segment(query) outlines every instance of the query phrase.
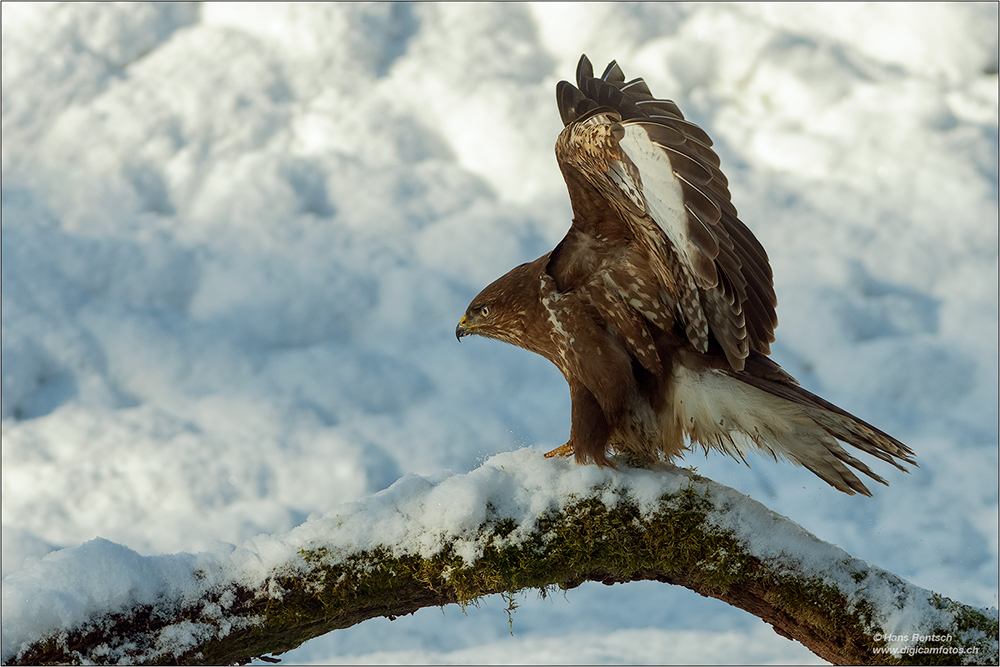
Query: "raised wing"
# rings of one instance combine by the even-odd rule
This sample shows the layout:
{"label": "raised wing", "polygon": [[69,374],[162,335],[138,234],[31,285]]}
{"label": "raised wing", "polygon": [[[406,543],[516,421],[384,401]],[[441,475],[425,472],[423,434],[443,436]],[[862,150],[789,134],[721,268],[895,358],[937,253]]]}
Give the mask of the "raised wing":
{"label": "raised wing", "polygon": [[[600,79],[594,77],[591,63],[583,56],[577,69],[577,87],[564,81],[557,85],[557,99],[565,128],[556,144],[556,153],[568,187],[575,215],[572,229],[554,253],[549,265],[557,281],[571,285],[596,282],[614,293],[601,298],[615,302],[615,310],[628,303],[654,324],[666,328],[678,316],[689,341],[699,350],[707,353],[711,337],[718,341],[734,370],[742,370],[750,349],[768,355],[777,321],[771,271],[765,250],[738,217],[710,139],[701,128],[685,120],[674,102],[654,99],[641,78],[626,82],[620,68],[612,61]],[[654,285],[639,284],[652,279]]]}

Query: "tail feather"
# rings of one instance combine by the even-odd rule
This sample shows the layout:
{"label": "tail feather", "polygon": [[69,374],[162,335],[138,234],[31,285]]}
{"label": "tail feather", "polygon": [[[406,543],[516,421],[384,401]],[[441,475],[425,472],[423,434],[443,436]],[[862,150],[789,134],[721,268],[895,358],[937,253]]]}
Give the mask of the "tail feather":
{"label": "tail feather", "polygon": [[831,438],[818,441],[811,441],[807,438],[802,438],[788,448],[786,455],[794,462],[806,468],[835,488],[852,496],[856,492],[869,497],[873,494],[869,490],[845,463],[855,468],[881,484],[889,485],[884,479],[872,471],[862,462],[853,457]]}
{"label": "tail feather", "polygon": [[707,449],[718,449],[741,460],[748,451],[754,450],[801,465],[837,489],[848,494],[872,495],[851,468],[881,484],[888,485],[885,480],[841,446],[843,442],[907,472],[903,464],[916,465],[910,448],[880,430],[797,385],[792,378],[771,361],[761,362],[753,352],[744,371],[713,369],[697,371],[680,368],[674,371],[673,418],[675,422],[691,440]]}
{"label": "tail feather", "polygon": [[909,472],[897,459],[911,465],[917,465],[913,459],[914,453],[909,447],[877,428],[835,405],[797,385],[755,375],[750,372],[732,374],[738,379],[771,394],[803,406],[811,418],[829,434],[861,450],[893,465],[904,472]]}
{"label": "tail feather", "polygon": [[838,413],[820,409],[809,411],[815,421],[834,437],[847,443],[894,466],[904,472],[910,472],[900,461],[914,466],[918,465],[913,458],[914,452],[902,443],[860,419],[847,414],[837,414],[844,411],[837,408]]}
{"label": "tail feather", "polygon": [[[803,446],[811,439],[819,441],[823,464],[817,465],[808,459],[815,458],[804,454],[802,445],[794,448],[798,462],[838,489],[850,493],[842,485],[867,496],[872,495],[862,482],[843,464],[847,464],[877,482],[888,486],[888,482],[843,448],[836,440],[843,442],[892,465],[901,471],[910,473],[903,463],[915,466],[914,453],[909,447],[877,428],[831,403],[797,385],[759,377],[744,372],[732,374],[738,379],[771,395],[788,401],[800,407],[811,422],[823,430],[825,437],[804,438]],[[831,455],[836,461],[828,460]]]}

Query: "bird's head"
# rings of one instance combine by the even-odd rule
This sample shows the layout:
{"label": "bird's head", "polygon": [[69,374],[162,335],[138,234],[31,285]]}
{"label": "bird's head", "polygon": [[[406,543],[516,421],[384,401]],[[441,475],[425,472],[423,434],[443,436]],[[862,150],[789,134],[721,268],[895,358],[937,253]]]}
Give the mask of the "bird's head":
{"label": "bird's head", "polygon": [[483,299],[481,294],[469,306],[456,328],[456,336],[458,340],[468,335],[479,335],[487,337],[496,337],[495,333],[499,333],[498,318],[493,317],[497,311],[492,301]]}
{"label": "bird's head", "polygon": [[525,347],[525,334],[539,302],[538,291],[546,256],[533,262],[520,265],[489,285],[473,299],[456,328],[456,336],[459,340],[468,335],[476,335],[499,340],[521,347]]}

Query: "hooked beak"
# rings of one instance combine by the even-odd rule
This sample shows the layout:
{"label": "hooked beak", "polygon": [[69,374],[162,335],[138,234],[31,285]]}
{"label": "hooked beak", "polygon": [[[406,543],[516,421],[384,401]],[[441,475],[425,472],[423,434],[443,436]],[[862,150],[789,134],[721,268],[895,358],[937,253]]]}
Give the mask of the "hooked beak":
{"label": "hooked beak", "polygon": [[455,331],[457,340],[460,342],[462,337],[470,334],[466,326],[466,318],[464,315],[457,326]]}

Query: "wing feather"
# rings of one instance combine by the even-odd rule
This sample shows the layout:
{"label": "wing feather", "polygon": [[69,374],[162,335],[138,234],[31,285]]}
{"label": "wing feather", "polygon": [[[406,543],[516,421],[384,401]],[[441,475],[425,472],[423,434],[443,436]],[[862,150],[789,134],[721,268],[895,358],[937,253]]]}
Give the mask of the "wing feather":
{"label": "wing feather", "polygon": [[620,68],[616,61],[612,60],[607,67],[601,77],[602,80],[611,83],[624,84],[625,80],[624,73]]}
{"label": "wing feather", "polygon": [[565,81],[560,81],[557,85],[557,103],[565,127],[599,106],[597,103],[586,97],[580,89]]}
{"label": "wing feather", "polygon": [[669,100],[647,99],[635,101],[636,106],[640,108],[646,115],[655,114],[663,114],[682,121],[684,117],[680,110],[674,102]]}
{"label": "wing feather", "polygon": [[649,140],[648,132],[641,125],[631,124],[631,126],[641,129],[642,135],[637,135],[637,139],[647,142],[667,154],[670,168],[676,176],[680,177],[692,184],[705,185],[712,181],[713,175],[711,168],[699,159],[676,148],[669,146],[659,146]]}
{"label": "wing feather", "polygon": [[648,118],[655,121],[671,125],[683,132],[687,136],[692,137],[707,147],[711,147],[713,143],[711,139],[704,130],[695,124],[672,116],[659,113],[649,113]]}
{"label": "wing feather", "polygon": [[621,88],[621,92],[627,92],[631,97],[639,99],[652,99],[652,94],[642,78],[637,78],[625,83]]}
{"label": "wing feather", "polygon": [[[594,77],[592,64],[584,56],[577,67],[577,86],[560,81],[556,95],[565,129],[557,145],[557,157],[568,184],[575,215],[573,227],[590,241],[572,245],[580,252],[597,253],[585,262],[565,250],[558,262],[554,254],[551,268],[558,273],[561,266],[576,267],[573,275],[585,280],[578,267],[586,265],[606,273],[622,258],[624,249],[636,250],[644,256],[646,277],[657,284],[641,296],[659,302],[645,310],[654,314],[664,307],[672,309],[694,347],[706,353],[710,336],[719,342],[733,370],[741,370],[751,349],[767,355],[777,321],[771,269],[763,247],[739,219],[710,137],[700,127],[686,120],[674,101],[655,99],[643,79],[626,80],[621,68],[612,60],[599,79]],[[627,320],[620,310],[623,305],[643,300],[624,288],[599,309],[610,319]],[[661,327],[672,326],[671,321],[652,322]]]}

